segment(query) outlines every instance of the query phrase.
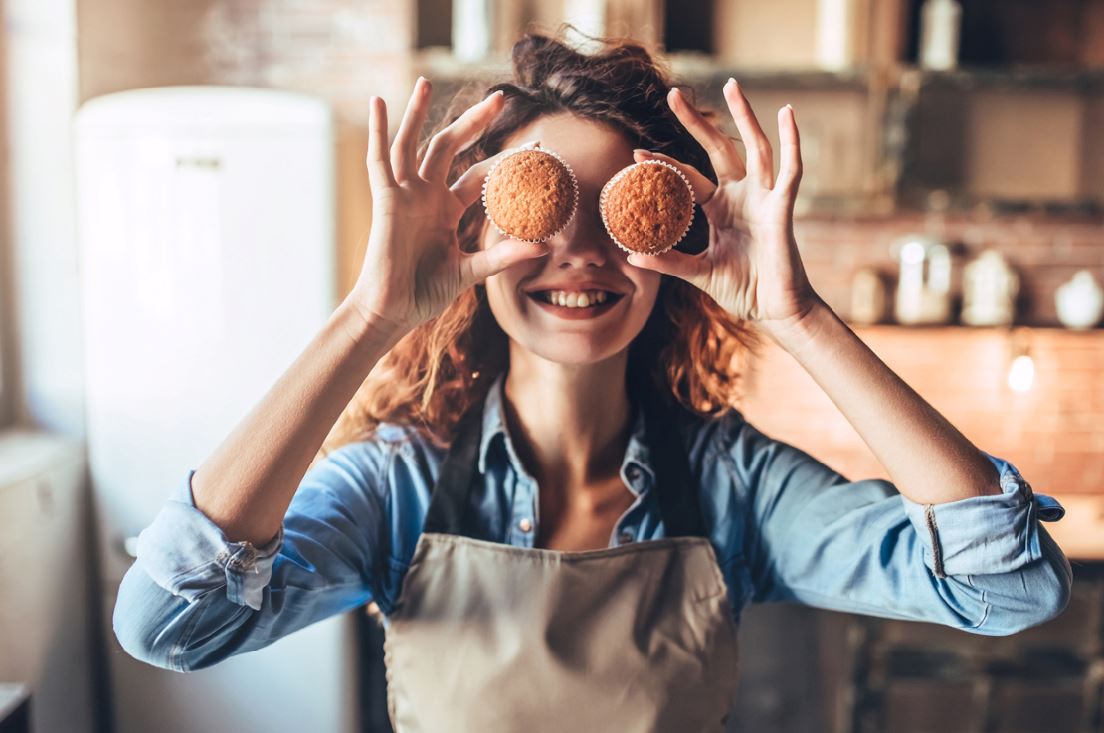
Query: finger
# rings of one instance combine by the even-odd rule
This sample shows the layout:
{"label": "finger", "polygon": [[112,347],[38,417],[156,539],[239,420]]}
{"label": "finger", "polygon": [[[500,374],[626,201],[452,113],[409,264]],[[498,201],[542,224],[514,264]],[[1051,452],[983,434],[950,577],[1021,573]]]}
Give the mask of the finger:
{"label": "finger", "polygon": [[431,87],[429,81],[419,76],[413,90],[391,150],[391,159],[393,163],[395,176],[398,181],[407,181],[417,174],[417,141],[428,113]]}
{"label": "finger", "polygon": [[468,287],[523,261],[546,255],[550,250],[548,243],[531,243],[506,238],[486,249],[471,253],[461,253],[461,281],[463,287]]}
{"label": "finger", "polygon": [[803,169],[800,150],[800,140],[794,112],[789,104],[779,110],[778,119],[780,142],[780,168],[778,180],[775,186],[785,192],[792,198],[796,195]]}
{"label": "finger", "polygon": [[672,88],[668,95],[668,104],[681,123],[703,147],[707,153],[719,179],[731,179],[738,180],[743,178],[745,171],[743,163],[733,141],[689,104],[678,88]]}
{"label": "finger", "polygon": [[687,254],[673,249],[659,255],[646,255],[638,253],[629,254],[627,261],[633,266],[677,277],[687,281],[701,289],[705,290],[708,283],[709,264],[705,257]]}
{"label": "finger", "polygon": [[696,201],[700,206],[710,199],[718,187],[693,166],[681,162],[671,156],[641,149],[634,149],[634,158],[638,162],[651,159],[664,161],[678,168],[688,180],[693,190]]}
{"label": "finger", "polygon": [[453,159],[458,151],[476,139],[502,108],[503,92],[499,90],[468,109],[446,128],[435,135],[428,146],[418,174],[427,181],[435,181],[444,182]]}
{"label": "finger", "polygon": [[[456,195],[465,209],[477,201],[481,197],[483,181],[492,166],[504,156],[516,151],[516,148],[509,148],[473,165],[466,171],[450,186],[450,190]],[[519,147],[527,147],[534,146],[540,141],[531,141]]]}
{"label": "finger", "polygon": [[773,185],[773,162],[770,144],[741,89],[736,81],[730,78],[723,88],[723,93],[729,109],[744,143],[747,156],[747,170],[764,186],[770,189]]}
{"label": "finger", "polygon": [[385,102],[381,97],[372,96],[369,102],[370,111],[368,152],[366,158],[366,165],[368,169],[370,185],[373,191],[378,191],[395,186],[396,182],[387,153],[388,143],[387,115]]}

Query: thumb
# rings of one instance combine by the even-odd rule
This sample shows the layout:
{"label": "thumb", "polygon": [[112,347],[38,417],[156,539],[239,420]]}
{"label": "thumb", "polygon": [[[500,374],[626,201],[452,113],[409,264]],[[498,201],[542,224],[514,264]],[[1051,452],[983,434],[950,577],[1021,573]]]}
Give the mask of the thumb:
{"label": "thumb", "polygon": [[510,239],[505,239],[484,250],[473,253],[461,253],[461,274],[462,284],[465,288],[481,282],[487,278],[500,272],[515,264],[548,254],[550,250],[548,243],[533,243]]}
{"label": "thumb", "polygon": [[707,283],[707,265],[702,257],[698,257],[672,250],[659,255],[647,255],[639,253],[633,253],[627,256],[628,263],[639,268],[677,277],[693,284],[704,290]]}

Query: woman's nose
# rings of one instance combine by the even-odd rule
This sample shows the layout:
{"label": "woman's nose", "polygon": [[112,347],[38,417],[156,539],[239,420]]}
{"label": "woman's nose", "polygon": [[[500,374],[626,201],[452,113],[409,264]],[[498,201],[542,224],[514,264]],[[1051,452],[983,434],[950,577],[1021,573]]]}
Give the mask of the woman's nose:
{"label": "woman's nose", "polygon": [[575,215],[563,230],[548,241],[551,251],[550,255],[556,265],[561,267],[570,264],[576,267],[585,267],[589,265],[600,267],[608,263],[615,253],[616,247],[608,235],[597,211],[580,206]]}

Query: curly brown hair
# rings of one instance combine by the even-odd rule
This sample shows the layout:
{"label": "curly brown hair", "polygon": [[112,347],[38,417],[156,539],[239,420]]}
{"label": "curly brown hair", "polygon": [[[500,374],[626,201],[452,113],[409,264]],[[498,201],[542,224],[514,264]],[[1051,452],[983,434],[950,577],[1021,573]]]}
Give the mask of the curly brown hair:
{"label": "curly brown hair", "polygon": [[[479,139],[456,157],[449,174],[450,182],[474,164],[497,153],[512,133],[540,116],[566,112],[607,125],[626,136],[633,146],[666,154],[691,165],[715,182],[716,177],[704,148],[684,129],[665,102],[671,84],[666,68],[643,47],[633,41],[597,39],[600,48],[589,54],[571,47],[559,36],[530,33],[522,37],[511,50],[513,77],[484,90],[483,96],[502,89],[505,99],[503,110]],[[357,392],[323,446],[322,455],[346,443],[370,438],[381,422],[410,426],[444,448],[452,441],[458,421],[472,405],[482,402],[493,379],[508,367],[508,341],[490,310],[483,284],[467,289],[445,311],[406,334],[379,362]],[[663,274],[656,304],[641,332],[630,345],[627,379],[633,398],[648,389],[666,392],[689,411],[704,417],[719,417],[737,406],[743,368],[739,358],[755,351],[761,340],[749,323],[731,317],[708,294],[680,279]],[[464,213],[457,231],[462,251],[477,252],[485,218],[478,202]],[[694,253],[708,245],[708,227],[699,210],[693,227],[677,249]],[[440,126],[451,123],[472,101],[472,89],[455,97]]]}

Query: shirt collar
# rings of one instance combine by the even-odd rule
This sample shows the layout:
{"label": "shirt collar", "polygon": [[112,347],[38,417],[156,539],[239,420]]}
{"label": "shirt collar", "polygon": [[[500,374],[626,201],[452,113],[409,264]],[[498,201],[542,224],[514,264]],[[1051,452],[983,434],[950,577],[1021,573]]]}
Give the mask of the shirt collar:
{"label": "shirt collar", "polygon": [[[505,421],[503,408],[505,372],[501,372],[493,381],[484,400],[482,419],[482,431],[478,459],[478,467],[481,474],[486,474],[489,453],[494,443],[500,438],[518,475],[529,476],[518,458]],[[637,408],[635,412],[634,424],[621,466],[621,474],[635,493],[643,493],[656,480],[651,458],[651,452],[646,440],[645,425],[643,411]],[[634,466],[639,467],[650,477],[650,481],[642,483],[636,480]]]}

